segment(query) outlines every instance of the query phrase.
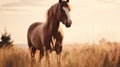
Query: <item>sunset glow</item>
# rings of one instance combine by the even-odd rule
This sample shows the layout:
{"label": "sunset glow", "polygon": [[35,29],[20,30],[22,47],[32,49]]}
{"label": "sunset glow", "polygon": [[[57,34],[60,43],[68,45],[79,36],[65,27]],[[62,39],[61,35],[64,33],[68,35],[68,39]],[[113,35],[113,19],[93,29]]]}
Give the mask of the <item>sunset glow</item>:
{"label": "sunset glow", "polygon": [[[118,0],[72,0],[70,1],[71,9],[72,9],[70,13],[71,18],[73,23],[71,28],[66,28],[62,23],[61,26],[64,32],[64,43],[79,43],[92,42],[96,42],[102,38],[106,38],[108,40],[112,41],[116,41],[120,42],[120,1]],[[14,43],[27,43],[27,32],[28,28],[32,23],[37,21],[44,22],[46,21],[46,13],[48,8],[52,5],[58,1],[56,0],[0,0],[0,33],[3,32],[4,32],[5,27],[10,34],[11,32],[12,38],[14,41]]]}

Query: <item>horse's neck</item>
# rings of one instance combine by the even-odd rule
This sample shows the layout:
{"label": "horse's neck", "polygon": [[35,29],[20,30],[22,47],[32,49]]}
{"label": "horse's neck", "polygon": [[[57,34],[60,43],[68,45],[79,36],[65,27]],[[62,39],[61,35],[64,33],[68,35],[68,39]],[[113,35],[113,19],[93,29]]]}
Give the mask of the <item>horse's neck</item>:
{"label": "horse's neck", "polygon": [[59,4],[56,4],[52,6],[48,11],[47,21],[45,25],[48,33],[54,35],[52,34],[56,34],[59,28],[59,24],[60,25],[58,20],[57,17],[58,13],[57,15],[58,11],[58,8]]}
{"label": "horse's neck", "polygon": [[57,33],[59,28],[60,23],[59,22],[58,20],[53,20],[55,21],[49,21],[45,24],[45,28],[46,28],[48,33],[53,35]]}
{"label": "horse's neck", "polygon": [[52,27],[52,31],[55,35],[57,33],[59,28],[60,22],[59,21],[55,21],[55,22]]}

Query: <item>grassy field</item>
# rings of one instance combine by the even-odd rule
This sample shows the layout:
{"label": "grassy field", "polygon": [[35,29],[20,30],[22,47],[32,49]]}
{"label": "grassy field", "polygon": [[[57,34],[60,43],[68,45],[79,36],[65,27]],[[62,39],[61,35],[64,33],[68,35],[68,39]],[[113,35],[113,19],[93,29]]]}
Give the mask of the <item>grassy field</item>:
{"label": "grassy field", "polygon": [[[97,44],[92,43],[94,44],[85,43],[87,44],[81,44],[65,45],[63,48],[63,49],[61,61],[61,67],[120,67],[120,43],[112,42],[100,42]],[[26,49],[26,50],[15,47],[14,47],[10,49],[6,48],[4,48],[0,49],[0,67],[54,67],[58,67],[57,62],[57,57],[54,51],[53,53],[52,51],[51,56],[51,60],[50,58],[51,63],[50,66],[48,66],[47,62],[45,58],[45,56],[42,60],[40,64],[40,62],[31,62],[30,57],[30,55],[28,49]],[[37,53],[36,55],[36,60],[37,58]]]}

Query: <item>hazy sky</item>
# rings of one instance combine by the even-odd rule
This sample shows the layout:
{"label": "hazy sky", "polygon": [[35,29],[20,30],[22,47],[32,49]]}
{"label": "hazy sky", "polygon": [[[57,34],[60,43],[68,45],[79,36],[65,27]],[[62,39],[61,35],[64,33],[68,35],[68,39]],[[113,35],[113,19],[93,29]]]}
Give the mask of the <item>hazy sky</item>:
{"label": "hazy sky", "polygon": [[[71,7],[72,9],[70,13],[71,18],[73,22],[72,27],[70,28],[66,28],[62,23],[61,26],[64,32],[64,43],[77,43],[92,42],[97,41],[104,37],[105,38],[108,40],[115,41],[120,41],[120,0],[70,0]],[[27,43],[27,30],[28,28],[33,22],[40,21],[44,22],[46,19],[46,13],[48,8],[52,5],[58,1],[56,0],[0,0],[0,32],[4,32],[4,28],[7,28],[7,31],[12,34],[12,39],[13,39],[15,43]]]}

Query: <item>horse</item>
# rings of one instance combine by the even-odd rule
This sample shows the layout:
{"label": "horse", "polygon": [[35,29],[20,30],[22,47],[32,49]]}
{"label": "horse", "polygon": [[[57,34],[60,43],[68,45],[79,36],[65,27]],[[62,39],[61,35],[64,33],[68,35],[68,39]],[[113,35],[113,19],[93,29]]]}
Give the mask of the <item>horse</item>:
{"label": "horse", "polygon": [[72,27],[71,26],[72,22],[70,18],[69,11],[70,13],[70,9],[69,0],[64,1],[60,0],[59,1],[59,2],[55,4],[48,9],[47,15],[47,19],[45,23],[39,22],[34,22],[33,25],[32,23],[28,29],[27,35],[27,39],[28,45],[30,51],[31,57],[31,59],[35,59],[35,56],[36,50],[39,50],[39,60],[41,63],[41,60],[45,54],[46,56],[46,57],[48,60],[49,62],[49,57],[50,59],[49,54],[53,51],[55,51],[58,56],[58,62],[60,62],[60,57],[62,50],[62,45],[63,39],[64,35],[63,37],[63,32],[61,28],[60,27],[60,23],[61,23],[66,26],[66,28]]}

